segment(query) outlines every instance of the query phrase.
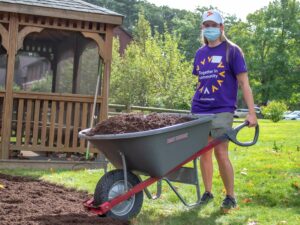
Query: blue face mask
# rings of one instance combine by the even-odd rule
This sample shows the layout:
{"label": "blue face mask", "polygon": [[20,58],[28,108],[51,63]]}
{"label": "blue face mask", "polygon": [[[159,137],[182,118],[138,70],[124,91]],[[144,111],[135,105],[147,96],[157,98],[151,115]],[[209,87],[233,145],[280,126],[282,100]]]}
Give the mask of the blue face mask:
{"label": "blue face mask", "polygon": [[214,27],[209,27],[204,29],[203,28],[203,32],[204,38],[205,36],[208,40],[209,41],[214,41],[218,39],[220,37],[221,33],[220,28]]}

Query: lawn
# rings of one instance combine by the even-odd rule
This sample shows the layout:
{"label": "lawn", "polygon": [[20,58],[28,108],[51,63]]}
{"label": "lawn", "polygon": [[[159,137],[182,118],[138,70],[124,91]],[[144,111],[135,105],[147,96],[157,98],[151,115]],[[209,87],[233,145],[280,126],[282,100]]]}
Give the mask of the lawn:
{"label": "lawn", "polygon": [[[224,196],[224,191],[217,167],[215,169],[213,184],[213,190],[215,197],[214,201],[207,206],[188,209],[184,206],[166,184],[163,184],[163,192],[161,198],[157,200],[148,200],[145,195],[142,211],[137,217],[132,220],[132,224],[140,225],[186,225],[203,224],[207,225],[212,224],[245,224],[249,225],[264,224],[291,224],[300,225],[300,121],[282,121],[275,123],[268,120],[260,120],[260,137],[258,142],[255,146],[249,147],[239,147],[230,143],[230,155],[235,171],[235,182],[236,194],[238,199],[239,209],[227,215],[220,214],[220,204]],[[44,180],[56,183],[62,184],[68,187],[74,187],[80,190],[86,190],[92,193],[96,184],[103,172],[102,170],[60,171],[0,170],[3,173],[13,174],[37,177]],[[176,184],[178,191],[190,201],[195,201],[195,191],[189,185]],[[253,134],[253,129],[245,128],[239,137],[244,140],[250,139]],[[151,187],[150,189],[153,193],[156,187]]]}

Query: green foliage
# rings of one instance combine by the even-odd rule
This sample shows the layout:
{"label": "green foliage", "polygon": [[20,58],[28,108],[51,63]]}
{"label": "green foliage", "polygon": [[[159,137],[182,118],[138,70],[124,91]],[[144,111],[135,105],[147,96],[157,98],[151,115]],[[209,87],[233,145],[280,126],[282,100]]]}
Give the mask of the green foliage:
{"label": "green foliage", "polygon": [[290,100],[289,98],[288,103],[291,109],[299,109],[300,107],[300,92],[293,92],[291,95]]}
{"label": "green foliage", "polygon": [[15,92],[20,91],[21,91],[21,87],[18,85],[14,83],[13,86],[13,91],[17,91]]}
{"label": "green foliage", "polygon": [[141,48],[135,43],[130,44],[127,48],[125,53],[123,57],[120,57],[118,51],[118,45],[115,44],[118,41],[114,41],[114,45],[113,57],[111,77],[110,96],[110,102],[117,103],[129,105],[133,104],[142,105],[146,105],[149,89],[149,77],[146,76],[145,69],[142,65],[147,65]]}
{"label": "green foliage", "polygon": [[297,102],[289,103],[289,99],[297,93],[300,93],[300,85],[298,81],[299,73],[300,54],[298,50],[300,46],[299,37],[299,33],[300,25],[299,21],[300,17],[300,5],[299,1],[289,0],[283,0],[281,1],[275,0],[265,7],[247,16],[247,23],[238,23],[230,28],[229,32],[232,39],[236,42],[243,48],[248,64],[249,72],[254,91],[255,97],[257,103],[265,104],[271,99],[287,102],[293,108],[299,106],[300,98]]}
{"label": "green foliage", "polygon": [[281,120],[284,112],[287,111],[287,107],[285,103],[276,101],[272,101],[266,106],[262,107],[262,112],[265,118],[270,119],[274,122],[277,122]]}
{"label": "green foliage", "polygon": [[136,41],[138,45],[143,47],[143,50],[147,50],[145,48],[145,42],[152,37],[150,24],[148,20],[147,21],[144,15],[144,12],[142,11],[139,15],[137,23],[133,31],[134,40]]}
{"label": "green foliage", "polygon": [[114,41],[110,96],[111,102],[116,103],[130,105],[151,106],[171,108],[189,108],[191,96],[193,92],[192,85],[194,77],[191,74],[191,62],[186,61],[178,48],[179,38],[166,31],[162,34],[157,33],[152,37],[150,31],[150,25],[141,12],[134,32],[135,36],[135,41],[128,45],[123,57],[120,57],[118,50],[118,41]]}
{"label": "green foliage", "polygon": [[[93,95],[95,94],[97,79],[99,75],[99,61],[98,48],[95,42],[91,41],[86,47],[83,52],[80,58],[80,64],[79,77],[77,87],[77,94]],[[100,63],[102,63],[101,60]]]}
{"label": "green foliage", "polygon": [[277,141],[274,141],[273,150],[277,152],[281,151],[282,147],[282,145],[279,146],[276,142]]}
{"label": "green foliage", "polygon": [[73,58],[69,57],[59,62],[58,67],[57,79],[58,79],[56,87],[56,92],[61,93],[72,93],[73,77]]}
{"label": "green foliage", "polygon": [[179,44],[179,48],[184,55],[185,55],[188,60],[193,59],[197,50],[201,44],[200,31],[199,27],[201,26],[201,22],[199,18],[199,15],[195,13],[188,13],[190,14],[186,14],[183,18],[174,18],[173,20],[174,26],[174,30],[173,32],[177,35],[181,37],[181,40]]}
{"label": "green foliage", "polygon": [[43,79],[37,80],[39,81],[34,82],[30,89],[30,91],[37,92],[51,92],[52,86],[52,76],[48,74],[46,74],[44,78],[43,76]]}

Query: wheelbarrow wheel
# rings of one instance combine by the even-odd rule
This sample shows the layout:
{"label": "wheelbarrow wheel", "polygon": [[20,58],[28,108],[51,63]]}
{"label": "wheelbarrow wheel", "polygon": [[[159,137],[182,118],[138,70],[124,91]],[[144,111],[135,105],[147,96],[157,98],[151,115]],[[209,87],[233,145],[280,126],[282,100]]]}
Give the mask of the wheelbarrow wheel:
{"label": "wheelbarrow wheel", "polygon": [[[124,174],[123,170],[114,170],[105,174],[99,181],[96,187],[94,194],[94,206],[98,206],[105,202],[110,200],[116,197],[125,192],[125,187]],[[142,191],[132,196],[127,200],[120,203],[107,212],[106,216],[118,219],[124,220],[128,220],[133,217],[137,215],[140,211],[142,206],[143,200],[143,193]],[[130,172],[128,172],[127,175],[128,190],[139,183],[140,183],[140,179],[137,176]]]}

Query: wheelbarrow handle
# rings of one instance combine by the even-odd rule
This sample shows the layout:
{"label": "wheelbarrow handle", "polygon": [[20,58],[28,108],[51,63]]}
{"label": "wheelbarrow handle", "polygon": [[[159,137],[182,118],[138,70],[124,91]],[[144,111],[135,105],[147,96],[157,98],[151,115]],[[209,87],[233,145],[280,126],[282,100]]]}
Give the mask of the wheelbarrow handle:
{"label": "wheelbarrow handle", "polygon": [[240,130],[249,125],[249,123],[250,122],[246,121],[245,122],[238,126],[226,132],[226,138],[233,142],[234,143],[240,146],[241,146],[245,147],[255,145],[257,141],[259,136],[259,125],[257,124],[255,128],[255,132],[253,140],[250,142],[241,142],[237,140],[237,136]]}

